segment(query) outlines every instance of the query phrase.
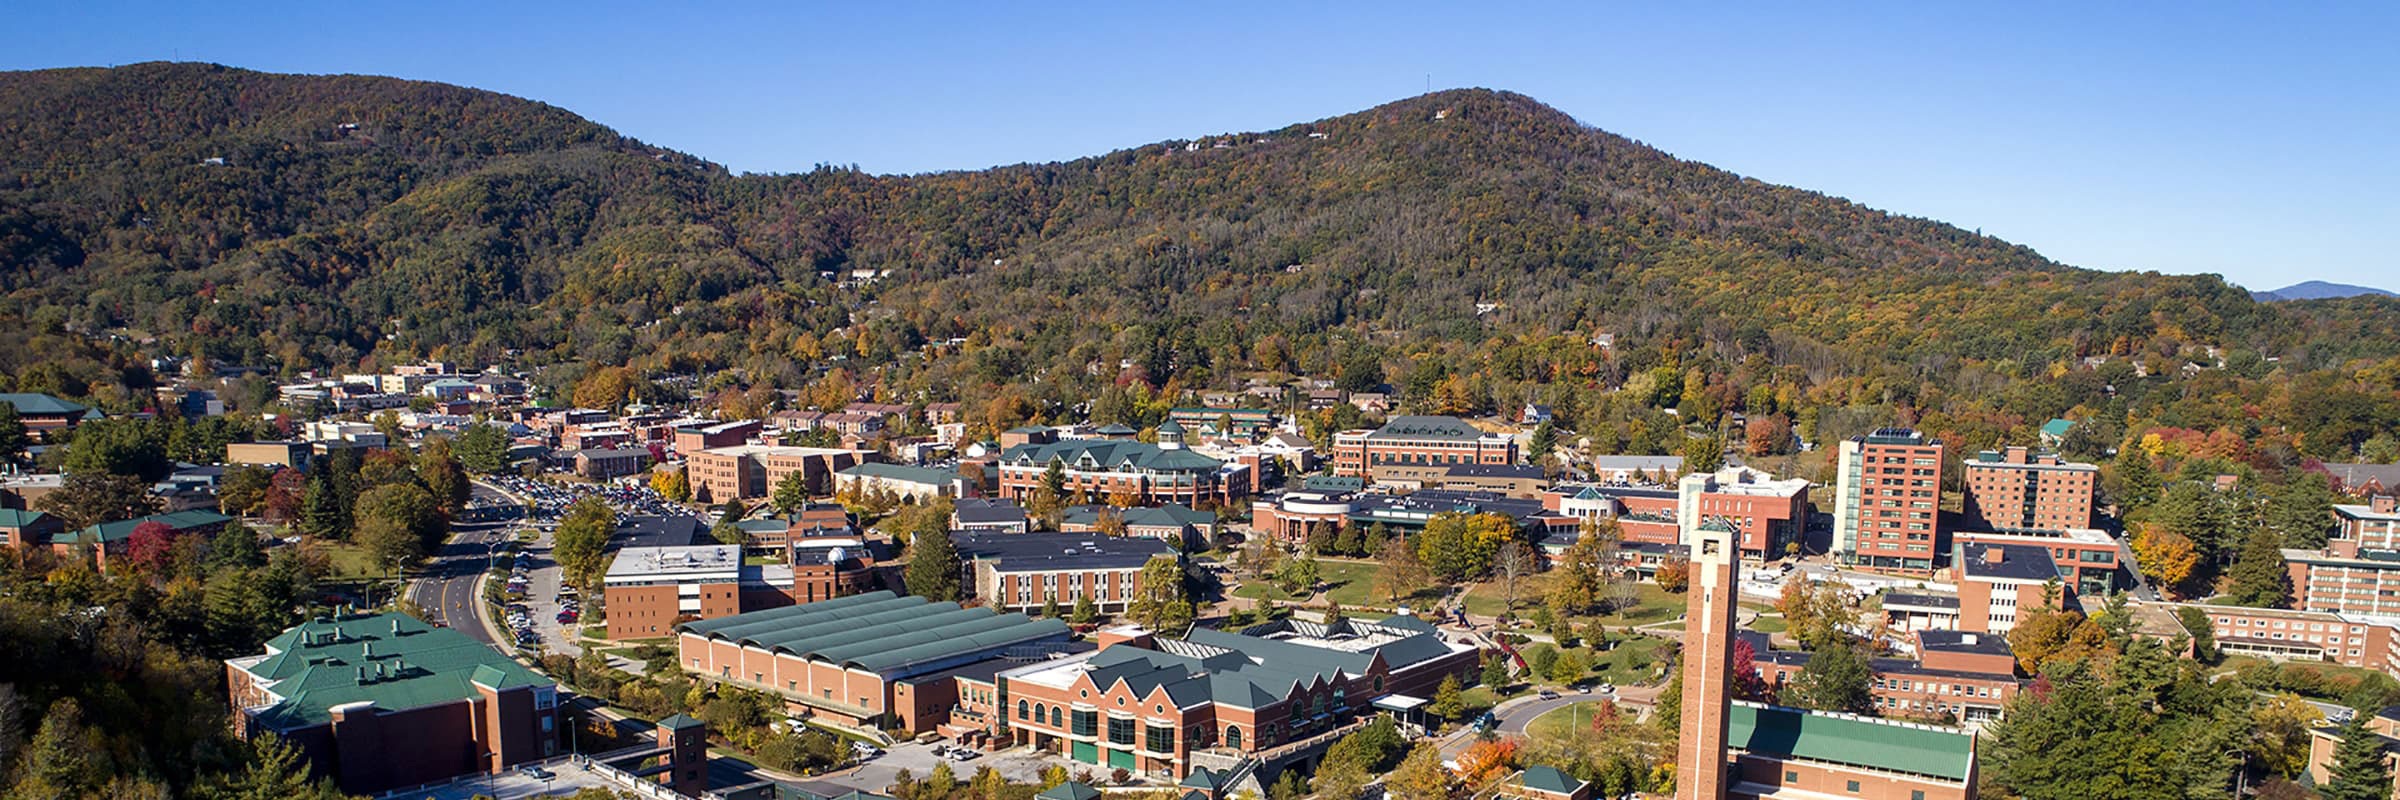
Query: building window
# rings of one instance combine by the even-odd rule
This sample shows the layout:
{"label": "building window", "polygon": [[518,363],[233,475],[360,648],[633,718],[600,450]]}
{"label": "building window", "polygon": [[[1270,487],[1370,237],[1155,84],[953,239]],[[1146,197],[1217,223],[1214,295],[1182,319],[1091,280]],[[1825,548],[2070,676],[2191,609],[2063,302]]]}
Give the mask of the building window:
{"label": "building window", "polygon": [[1019,720],[1028,720],[1028,710],[1029,706],[1026,700],[1020,699],[1017,705],[1017,716]]}
{"label": "building window", "polygon": [[1073,723],[1072,734],[1079,736],[1094,736],[1098,734],[1097,711],[1075,710],[1073,714]]}
{"label": "building window", "polygon": [[1786,770],[1784,773],[1784,782],[1787,784],[1796,783],[1798,779],[1798,775],[1796,771]]}
{"label": "building window", "polygon": [[1145,749],[1152,752],[1171,753],[1175,751],[1175,728],[1148,724],[1145,728]]}
{"label": "building window", "polygon": [[1861,790],[1861,785],[1859,781],[1854,780],[1846,781],[1846,790],[1851,793],[1859,793]]}
{"label": "building window", "polygon": [[1228,725],[1225,731],[1224,740],[1228,748],[1239,750],[1242,745],[1242,737],[1241,730],[1237,727]]}
{"label": "building window", "polygon": [[1110,718],[1108,722],[1109,742],[1114,744],[1131,746],[1135,741],[1135,720],[1128,718]]}

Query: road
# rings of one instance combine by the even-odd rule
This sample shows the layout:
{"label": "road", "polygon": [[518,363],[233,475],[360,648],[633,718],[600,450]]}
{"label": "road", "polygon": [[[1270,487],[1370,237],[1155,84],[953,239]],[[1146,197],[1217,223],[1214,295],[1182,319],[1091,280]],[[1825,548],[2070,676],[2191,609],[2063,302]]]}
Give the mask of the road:
{"label": "road", "polygon": [[[485,644],[497,646],[490,627],[482,622],[482,605],[479,592],[480,578],[490,563],[495,545],[508,539],[514,522],[475,522],[456,525],[452,537],[428,560],[426,568],[412,582],[409,592],[411,599],[433,616],[435,621]],[[513,502],[497,491],[479,483],[472,485],[473,498],[488,502],[507,503]]]}

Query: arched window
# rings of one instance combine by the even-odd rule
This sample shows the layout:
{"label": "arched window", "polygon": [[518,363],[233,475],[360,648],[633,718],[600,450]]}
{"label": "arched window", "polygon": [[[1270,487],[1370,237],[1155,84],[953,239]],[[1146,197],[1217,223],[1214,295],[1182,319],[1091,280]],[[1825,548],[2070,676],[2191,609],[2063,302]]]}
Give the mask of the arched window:
{"label": "arched window", "polygon": [[1049,724],[1054,727],[1063,727],[1062,714],[1061,708],[1053,707],[1050,711]]}
{"label": "arched window", "polygon": [[1017,715],[1020,720],[1028,720],[1028,703],[1025,699],[1020,699],[1017,705]]}
{"label": "arched window", "polygon": [[1033,708],[1033,721],[1040,722],[1044,719],[1045,707],[1041,704],[1035,704]]}
{"label": "arched window", "polygon": [[1227,747],[1239,750],[1242,745],[1241,731],[1238,727],[1229,725],[1225,730],[1225,743]]}

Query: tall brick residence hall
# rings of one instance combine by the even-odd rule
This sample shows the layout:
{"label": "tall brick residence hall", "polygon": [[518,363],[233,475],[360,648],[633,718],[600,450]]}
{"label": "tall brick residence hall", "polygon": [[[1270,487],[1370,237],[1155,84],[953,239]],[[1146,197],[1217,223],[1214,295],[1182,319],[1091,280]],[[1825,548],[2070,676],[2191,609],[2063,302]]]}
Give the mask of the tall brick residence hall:
{"label": "tall brick residence hall", "polygon": [[1729,525],[1705,521],[1685,534],[1693,571],[1689,592],[1676,789],[1677,800],[1819,800],[1837,797],[1877,800],[1972,800],[1977,782],[1975,737],[1959,729],[1895,722],[1871,717],[1785,708],[1731,700],[1740,533]]}
{"label": "tall brick residence hall", "polygon": [[365,794],[445,780],[468,773],[499,773],[515,765],[559,754],[564,723],[557,684],[462,634],[396,612],[320,617],[293,627],[265,643],[265,653],[225,661],[236,733],[246,738],[268,730],[302,750],[316,774],[331,777],[346,793]]}

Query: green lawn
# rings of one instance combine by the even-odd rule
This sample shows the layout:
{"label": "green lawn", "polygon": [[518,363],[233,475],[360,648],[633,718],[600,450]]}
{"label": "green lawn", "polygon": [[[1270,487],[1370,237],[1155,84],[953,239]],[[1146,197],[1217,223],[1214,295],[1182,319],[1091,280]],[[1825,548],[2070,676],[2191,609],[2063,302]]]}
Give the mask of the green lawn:
{"label": "green lawn", "polygon": [[[1389,605],[1375,586],[1379,565],[1369,562],[1319,560],[1319,589],[1326,598],[1347,607],[1371,606],[1382,607]],[[1286,593],[1274,585],[1271,577],[1245,582],[1230,593],[1234,596],[1262,600],[1289,602],[1309,596]],[[1437,590],[1429,589],[1419,595],[1430,594]]]}
{"label": "green lawn", "polygon": [[[1665,651],[1675,645],[1667,640],[1645,636],[1627,636],[1613,633],[1610,638],[1614,646],[1598,653],[1586,645],[1561,650],[1561,659],[1572,653],[1582,656],[1587,666],[1585,675],[1577,679],[1577,683],[1603,682],[1623,686],[1651,684],[1664,679],[1658,672],[1666,657]],[[1551,646],[1543,643],[1532,643],[1521,648],[1531,665],[1531,652],[1534,648]],[[1537,675],[1536,683],[1551,683],[1546,675]]]}
{"label": "green lawn", "polygon": [[1544,713],[1527,724],[1527,736],[1536,740],[1548,738],[1569,739],[1579,732],[1586,730],[1597,713],[1597,704],[1602,698],[1596,698],[1592,701],[1573,704]]}
{"label": "green lawn", "polygon": [[385,577],[384,572],[374,564],[372,559],[364,547],[351,542],[321,541],[317,545],[327,559],[334,577]]}
{"label": "green lawn", "polygon": [[1780,616],[1760,616],[1752,621],[1749,626],[1751,630],[1768,633],[1776,633],[1788,631],[1788,622]]}

